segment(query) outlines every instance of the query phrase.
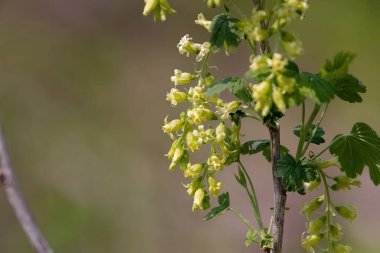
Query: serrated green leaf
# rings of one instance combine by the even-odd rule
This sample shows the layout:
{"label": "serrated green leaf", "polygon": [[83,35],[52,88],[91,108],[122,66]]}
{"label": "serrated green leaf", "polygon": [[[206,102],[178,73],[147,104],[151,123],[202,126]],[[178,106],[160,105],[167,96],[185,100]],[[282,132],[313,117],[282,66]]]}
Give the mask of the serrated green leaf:
{"label": "serrated green leaf", "polygon": [[348,72],[348,68],[349,66],[352,62],[356,55],[350,52],[338,52],[332,61],[328,60],[325,64],[325,65],[321,71],[321,76],[324,78],[328,80],[336,79],[340,79],[346,76]]}
{"label": "serrated green leaf", "polygon": [[310,98],[319,104],[326,103],[330,102],[333,98],[335,94],[335,87],[329,82],[323,79],[319,76],[308,72],[303,72],[298,75],[299,90],[301,94]]}
{"label": "serrated green leaf", "polygon": [[359,93],[365,93],[366,91],[366,86],[360,81],[355,77],[351,75],[347,75],[342,78],[337,80],[332,81],[336,88],[336,95],[343,100],[351,103],[358,102],[362,102],[362,98]]}
{"label": "serrated green leaf", "polygon": [[218,196],[218,200],[219,206],[212,209],[203,219],[205,221],[207,221],[215,218],[219,216],[229,209],[230,203],[229,197],[229,193],[227,192]]}
{"label": "serrated green leaf", "polygon": [[234,18],[230,18],[229,13],[225,13],[217,15],[213,19],[211,26],[211,36],[210,40],[211,46],[213,51],[217,51],[224,47],[227,53],[233,48],[235,48],[241,43],[241,38],[238,31],[235,27],[236,23],[240,20]]}
{"label": "serrated green leaf", "polygon": [[247,232],[245,240],[245,244],[247,248],[251,243],[255,241],[259,234],[258,233],[258,232],[250,228]]}
{"label": "serrated green leaf", "polygon": [[[268,161],[271,162],[271,145],[269,140],[252,140],[244,143],[241,147],[240,153],[243,155],[251,155],[256,154],[261,152]],[[289,151],[286,147],[281,145],[280,150],[281,156],[282,156],[288,153]]]}
{"label": "serrated green leaf", "polygon": [[238,77],[229,77],[217,82],[216,82],[208,88],[207,93],[208,96],[212,96],[216,94],[219,94],[226,90],[228,90],[235,95],[235,96],[243,101],[248,103],[252,101],[252,97],[247,87],[246,81]]}
{"label": "serrated green leaf", "polygon": [[280,158],[280,159],[277,163],[277,176],[282,177],[284,186],[287,191],[304,191],[304,182],[311,182],[317,178],[317,173],[315,168],[307,163],[303,163],[300,161],[297,162],[291,155],[288,154]]}
{"label": "serrated green leaf", "polygon": [[[318,127],[314,135],[311,140],[311,143],[317,144],[318,145],[325,142],[324,138],[322,137],[325,133],[325,131],[320,127]],[[308,142],[310,139],[316,127],[316,125],[312,125],[307,134],[305,140],[305,142]],[[299,125],[294,128],[293,133],[298,137],[300,137],[301,127],[300,125]]]}
{"label": "serrated green leaf", "polygon": [[354,125],[351,131],[351,134],[345,135],[339,135],[335,137],[329,149],[331,154],[336,155],[341,165],[341,169],[345,172],[347,176],[354,178],[358,175],[362,174],[364,166],[368,166],[371,179],[375,185],[380,185],[380,139],[377,133],[367,124],[360,122]]}

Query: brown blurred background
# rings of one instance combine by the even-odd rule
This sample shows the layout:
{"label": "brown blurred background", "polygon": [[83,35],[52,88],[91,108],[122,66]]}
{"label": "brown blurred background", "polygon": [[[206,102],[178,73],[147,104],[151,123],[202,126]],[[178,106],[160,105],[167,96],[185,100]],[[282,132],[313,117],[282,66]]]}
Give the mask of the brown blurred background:
{"label": "brown blurred background", "polygon": [[[179,55],[176,46],[181,36],[189,32],[197,43],[207,40],[209,35],[193,23],[199,10],[206,8],[203,1],[170,1],[179,14],[169,17],[165,23],[154,24],[151,17],[142,17],[143,0],[2,0],[0,9],[0,112],[15,170],[29,204],[43,230],[57,252],[84,253],[123,253],[258,252],[253,248],[244,247],[245,226],[229,213],[208,223],[202,221],[203,212],[191,213],[191,199],[180,184],[185,181],[179,172],[169,173],[167,160],[164,156],[171,142],[160,130],[166,114],[175,115],[179,112],[165,101],[165,94],[173,86],[169,79],[175,68],[193,71],[193,60]],[[323,123],[328,141],[340,132],[348,132],[355,121],[365,121],[380,133],[380,77],[379,72],[380,2],[375,0],[320,0],[310,2],[311,8],[305,20],[294,25],[304,43],[305,53],[298,61],[304,70],[317,71],[327,58],[331,57],[339,50],[351,50],[359,55],[351,69],[369,88],[364,103],[352,105],[341,102],[334,102]],[[354,246],[354,252],[380,253],[380,224],[378,216],[380,208],[380,189],[369,183],[366,171],[362,188],[333,195],[343,203],[350,202],[359,208],[359,218],[351,225],[345,223],[345,241]],[[2,193],[0,199],[0,253],[34,253]],[[290,193],[285,236],[285,253],[305,252],[298,246],[304,226],[304,217],[299,215],[300,202],[312,198]],[[269,165],[260,157],[250,157],[246,162],[252,173],[267,222],[272,201]],[[244,47],[227,58],[220,52],[211,62],[219,67],[217,74],[220,78],[233,74],[242,74],[248,66],[248,52]],[[247,198],[231,176],[236,167],[224,169],[222,177],[223,189],[230,192],[233,206],[251,219],[252,215]],[[299,121],[298,110],[293,108],[282,124],[282,141],[294,152],[297,140],[290,132]],[[267,135],[266,130],[260,125],[247,122],[247,138],[262,138]],[[250,0],[236,1],[249,8]],[[218,11],[204,11],[208,18]]]}

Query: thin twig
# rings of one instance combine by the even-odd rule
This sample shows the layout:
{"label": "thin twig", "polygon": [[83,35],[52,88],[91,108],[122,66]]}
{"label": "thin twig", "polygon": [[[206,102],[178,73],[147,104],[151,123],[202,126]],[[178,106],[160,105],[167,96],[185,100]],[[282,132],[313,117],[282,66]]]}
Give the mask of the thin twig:
{"label": "thin twig", "polygon": [[23,229],[31,243],[37,251],[39,253],[53,253],[53,251],[45,238],[35,222],[31,214],[23,197],[10,164],[9,158],[1,125],[0,126],[0,167],[2,171],[1,180],[5,190],[6,196],[14,211]]}

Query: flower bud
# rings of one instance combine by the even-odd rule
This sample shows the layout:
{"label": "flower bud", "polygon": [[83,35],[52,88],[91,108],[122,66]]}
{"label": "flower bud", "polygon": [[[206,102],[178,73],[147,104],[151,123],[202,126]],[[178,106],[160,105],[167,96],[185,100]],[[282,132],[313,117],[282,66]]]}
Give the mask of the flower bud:
{"label": "flower bud", "polygon": [[324,201],[324,195],[321,196],[303,204],[301,212],[302,213],[300,214],[307,215],[308,219],[310,219],[311,215],[312,212],[316,210],[321,206]]}
{"label": "flower bud", "polygon": [[169,133],[178,131],[182,128],[183,124],[183,121],[179,119],[176,119],[169,122],[167,120],[167,116],[164,121],[165,124],[162,128],[164,132],[165,133]]}
{"label": "flower bud", "polygon": [[356,210],[353,206],[349,206],[337,205],[339,206],[335,206],[335,209],[340,216],[344,218],[348,219],[352,222],[357,216],[357,214]]}
{"label": "flower bud", "polygon": [[335,191],[342,190],[351,189],[351,187],[349,186],[353,185],[359,187],[361,186],[361,181],[357,179],[350,178],[346,176],[337,176],[333,178],[336,183],[331,186],[331,189]]}
{"label": "flower bud", "polygon": [[312,221],[308,224],[308,233],[311,234],[319,234],[324,227],[326,223],[327,219],[327,216],[322,216]]}
{"label": "flower bud", "polygon": [[177,166],[181,159],[184,154],[184,150],[185,152],[183,145],[179,145],[174,152],[173,158],[172,159],[172,163],[170,165],[169,170],[172,170]]}
{"label": "flower bud", "polygon": [[213,22],[206,20],[205,16],[201,13],[200,14],[199,13],[196,21],[195,19],[195,23],[202,26],[208,30],[209,32],[211,29],[211,23]]}
{"label": "flower bud", "polygon": [[317,188],[318,188],[319,184],[320,186],[321,181],[319,177],[315,180],[310,182],[306,182],[304,183],[304,187],[309,191],[311,192],[312,191]]}
{"label": "flower bud", "polygon": [[204,189],[202,188],[198,188],[195,192],[194,196],[193,207],[193,211],[201,209],[203,209],[203,202],[205,195]]}
{"label": "flower bud", "polygon": [[197,151],[199,149],[199,145],[200,145],[197,141],[196,135],[195,137],[192,131],[189,131],[186,136],[186,143],[189,148],[192,152]]}
{"label": "flower bud", "polygon": [[273,85],[272,94],[273,101],[277,108],[283,113],[285,113],[286,109],[286,106],[285,101],[283,95],[278,87],[274,86]]}
{"label": "flower bud", "polygon": [[214,177],[210,176],[208,178],[209,192],[213,194],[215,196],[217,196],[219,193],[219,189],[220,191],[221,185],[222,183],[217,181]]}
{"label": "flower bud", "polygon": [[336,241],[340,240],[343,234],[342,231],[342,227],[338,224],[331,224],[329,229],[331,238]]}
{"label": "flower bud", "polygon": [[240,101],[233,101],[229,103],[226,106],[227,111],[230,112],[234,111],[238,109],[241,103]]}
{"label": "flower bud", "polygon": [[210,9],[211,8],[219,7],[221,3],[221,0],[207,0],[207,5]]}
{"label": "flower bud", "polygon": [[198,179],[194,181],[189,182],[191,183],[187,185],[185,185],[185,188],[187,188],[187,193],[192,196],[194,196],[194,195],[196,191],[200,186],[201,182],[201,179]]}
{"label": "flower bud", "polygon": [[215,140],[216,140],[217,143],[220,143],[225,140],[226,136],[226,128],[224,124],[225,123],[220,123],[216,128],[215,132],[216,136]]}
{"label": "flower bud", "polygon": [[144,8],[143,15],[147,16],[150,13],[155,10],[155,9],[158,5],[160,1],[158,0],[145,0],[145,6]]}
{"label": "flower bud", "polygon": [[195,178],[199,177],[199,176],[203,169],[203,165],[201,164],[196,164],[192,165],[189,163],[188,162],[186,170],[184,171],[184,175],[186,178],[190,177],[195,179]]}
{"label": "flower bud", "polygon": [[178,148],[181,143],[181,141],[182,140],[178,139],[176,140],[172,143],[172,144],[170,149],[167,155],[165,156],[168,156],[169,159],[173,159],[174,154],[176,149]]}
{"label": "flower bud", "polygon": [[172,106],[176,106],[179,103],[187,101],[187,94],[184,92],[180,92],[178,89],[172,88],[168,94],[167,92],[166,100],[170,102]]}
{"label": "flower bud", "polygon": [[[206,88],[207,87],[208,87],[215,83],[216,80],[214,76],[209,73],[208,73],[205,78],[204,80]],[[217,102],[216,104],[218,104]]]}
{"label": "flower bud", "polygon": [[193,80],[198,76],[188,73],[180,71],[182,70],[175,69],[174,72],[174,76],[171,77],[171,81],[174,82],[175,85],[182,85],[190,83]]}
{"label": "flower bud", "polygon": [[350,246],[341,244],[342,243],[333,243],[332,245],[335,253],[349,253],[353,250],[352,249]]}
{"label": "flower bud", "polygon": [[323,237],[322,233],[317,235],[309,235],[305,237],[303,237],[301,243],[302,247],[303,247],[308,251],[314,252],[313,247],[314,246],[320,242]]}

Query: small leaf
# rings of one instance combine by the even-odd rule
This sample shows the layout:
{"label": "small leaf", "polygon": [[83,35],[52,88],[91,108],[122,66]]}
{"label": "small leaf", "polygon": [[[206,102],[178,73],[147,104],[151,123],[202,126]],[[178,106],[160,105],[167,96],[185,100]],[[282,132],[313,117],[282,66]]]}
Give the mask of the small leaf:
{"label": "small leaf", "polygon": [[255,241],[258,236],[259,235],[257,231],[256,231],[251,228],[250,228],[247,233],[246,235],[245,242],[246,247],[248,247],[251,243]]}
{"label": "small leaf", "polygon": [[236,48],[241,42],[241,38],[235,26],[239,20],[234,18],[230,18],[229,14],[225,13],[217,15],[213,19],[211,26],[211,37],[210,41],[211,45],[213,51],[217,51],[224,47],[227,52],[231,51],[232,48]]}
{"label": "small leaf", "polygon": [[[244,143],[241,147],[240,153],[243,155],[251,155],[256,154],[261,152],[268,161],[269,162],[271,162],[271,145],[269,140],[252,140]],[[282,156],[288,153],[289,151],[286,147],[281,145],[280,150],[281,156]]]}
{"label": "small leaf", "polygon": [[360,81],[355,77],[351,75],[346,75],[346,76],[340,79],[331,82],[335,85],[336,89],[336,95],[343,100],[351,103],[358,102],[362,102],[362,98],[359,93],[365,93],[366,91],[366,86]]}
{"label": "small leaf", "polygon": [[299,90],[302,95],[310,97],[314,101],[319,104],[330,102],[333,98],[335,93],[335,87],[329,82],[321,78],[320,76],[312,74],[307,72],[304,72],[299,74],[298,78],[298,82],[300,86]]}
{"label": "small leaf", "polygon": [[220,195],[219,194],[218,200],[219,206],[212,209],[203,219],[205,221],[207,221],[215,218],[219,216],[229,209],[230,203],[229,197],[229,193],[227,192]]}
{"label": "small leaf", "polygon": [[244,173],[241,168],[239,164],[238,169],[238,175],[234,174],[235,178],[239,183],[241,185],[244,187],[245,187],[247,186],[246,182],[246,178]]}
{"label": "small leaf", "polygon": [[350,52],[340,52],[334,57],[333,61],[327,60],[326,64],[325,65],[321,71],[321,76],[326,79],[329,80],[336,79],[340,79],[346,76],[348,72],[348,68],[349,66],[352,62],[356,55]]}
{"label": "small leaf", "polygon": [[252,97],[247,87],[246,81],[238,77],[230,77],[217,82],[216,82],[208,88],[207,93],[208,96],[212,96],[216,94],[219,94],[226,90],[228,90],[241,100],[248,103],[252,101]]}
{"label": "small leaf", "polygon": [[[325,142],[324,138],[322,137],[325,133],[325,131],[320,127],[318,127],[314,135],[311,140],[311,143],[317,144],[318,145]],[[312,125],[307,134],[305,140],[305,142],[308,142],[310,139],[316,127],[316,125]],[[301,127],[300,125],[299,125],[294,128],[293,133],[298,137],[300,137]]]}
{"label": "small leaf", "polygon": [[298,191],[302,192],[304,189],[304,183],[314,181],[317,177],[317,173],[315,168],[306,162],[301,163],[301,161],[296,161],[291,155],[287,154],[280,159],[277,163],[278,172],[277,170],[277,176],[282,177],[284,185],[287,191],[294,191],[292,192]]}
{"label": "small leaf", "polygon": [[351,131],[351,134],[345,135],[339,135],[335,137],[329,149],[331,154],[336,155],[341,165],[341,169],[345,172],[348,177],[354,178],[358,175],[362,174],[364,166],[368,166],[371,179],[375,185],[380,185],[380,139],[376,132],[367,124],[359,122],[354,125]]}

